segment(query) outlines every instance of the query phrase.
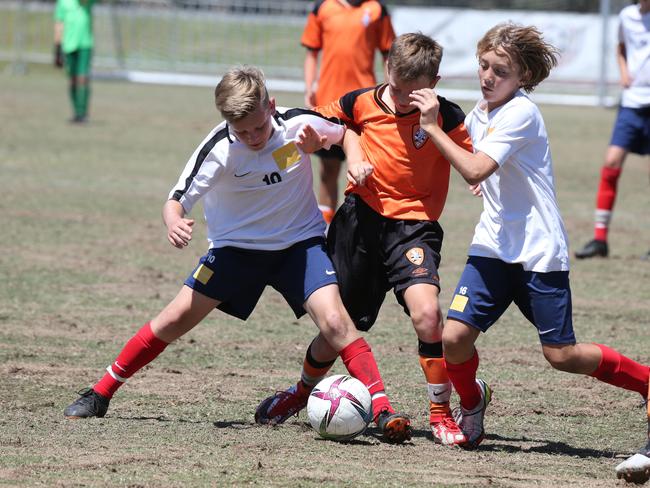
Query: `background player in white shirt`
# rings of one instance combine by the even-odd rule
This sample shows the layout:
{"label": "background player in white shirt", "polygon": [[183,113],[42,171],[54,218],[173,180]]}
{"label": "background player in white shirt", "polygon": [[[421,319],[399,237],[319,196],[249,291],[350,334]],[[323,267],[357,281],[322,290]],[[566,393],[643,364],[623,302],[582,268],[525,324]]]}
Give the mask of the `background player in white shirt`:
{"label": "background player in white shirt", "polygon": [[[215,308],[244,320],[250,315],[266,286],[272,286],[282,294],[297,316],[308,313],[332,347],[337,350],[350,374],[363,382],[370,390],[375,419],[385,438],[395,441],[402,429],[403,439],[409,427],[406,417],[395,414],[386,395],[374,357],[366,341],[360,336],[342,303],[333,266],[326,251],[324,236],[325,226],[314,196],[310,152],[334,144],[346,142],[344,126],[308,110],[276,108],[274,99],[268,96],[262,71],[252,67],[238,67],[227,72],[215,89],[215,105],[225,120],[210,133],[192,155],[163,208],[163,215],[169,242],[181,250],[191,241],[194,220],[186,217],[196,202],[203,197],[210,247],[175,298],[152,320],[144,325],[127,343],[101,380],[64,410],[64,415],[70,418],[103,417],[114,393],[134,373],[157,357],[169,344],[193,328]],[[357,144],[348,151],[360,150]]]}
{"label": "background player in white shirt", "polygon": [[465,122],[472,139],[474,154],[462,149],[451,140],[437,124],[439,103],[434,90],[428,89],[412,93],[414,104],[421,110],[421,125],[448,160],[470,185],[480,185],[484,206],[469,252],[468,260],[455,292],[443,333],[443,347],[449,377],[460,398],[459,423],[468,440],[464,447],[476,448],[484,437],[483,417],[491,396],[491,390],[484,381],[475,379],[480,359],[474,345],[481,331],[486,333],[513,301],[537,329],[544,356],[555,369],[590,375],[602,381],[646,395],[650,369],[603,345],[577,343],[573,330],[569,281],[567,239],[555,196],[551,156],[545,126],[538,108],[522,91],[529,92],[545,79],[556,64],[557,50],[545,42],[537,28],[506,23],[497,25],[488,31],[477,45],[478,73],[483,98],[467,116]]}
{"label": "background player in white shirt", "polygon": [[[596,201],[594,232],[594,238],[574,255],[579,259],[608,256],[608,232],[617,193],[617,186],[624,162],[629,152],[641,155],[650,155],[650,0],[640,0],[637,4],[628,6],[622,9],[619,15],[619,41],[617,51],[617,59],[620,72],[620,82],[623,88],[622,97],[610,143],[605,154]],[[650,259],[650,250],[643,258]]]}

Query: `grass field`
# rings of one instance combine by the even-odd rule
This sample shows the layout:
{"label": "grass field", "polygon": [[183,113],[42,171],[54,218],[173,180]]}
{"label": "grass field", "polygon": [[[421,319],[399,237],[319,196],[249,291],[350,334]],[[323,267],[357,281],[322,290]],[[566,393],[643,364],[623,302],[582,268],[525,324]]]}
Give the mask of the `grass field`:
{"label": "grass field", "polygon": [[[369,338],[395,406],[413,416],[414,440],[400,447],[380,443],[375,429],[347,445],[320,440],[307,425],[304,413],[277,429],[254,425],[253,414],[258,402],[276,389],[297,381],[305,346],[315,329],[308,319],[296,320],[277,293],[268,290],[250,320],[244,323],[217,312],[137,375],[117,394],[105,419],[66,421],[61,412],[80,388],[94,383],[132,333],[168,302],[206,248],[201,225],[191,246],[180,252],[167,243],[159,212],[187,157],[217,121],[210,89],[164,87],[98,82],[93,85],[91,122],[82,128],[68,124],[69,110],[63,74],[40,68],[21,78],[0,74],[0,223],[0,484],[7,486],[405,486],[604,487],[625,485],[615,479],[613,467],[641,446],[645,433],[645,413],[639,397],[587,378],[555,372],[543,360],[534,330],[514,308],[479,342],[482,363],[480,373],[494,389],[494,400],[487,413],[487,438],[475,453],[435,446],[428,432],[424,381],[417,362],[415,332],[392,296]],[[638,259],[650,246],[647,161],[631,156],[622,177],[612,231],[610,260],[571,262],[575,325],[579,340],[603,342],[644,363],[650,361],[650,263]],[[555,162],[558,197],[574,250],[591,236],[593,206],[601,161],[615,114],[612,110],[544,106]],[[454,174],[445,214],[441,304],[447,309],[481,206]],[[281,105],[301,104],[298,95],[277,94]],[[339,361],[333,371],[344,372]]]}

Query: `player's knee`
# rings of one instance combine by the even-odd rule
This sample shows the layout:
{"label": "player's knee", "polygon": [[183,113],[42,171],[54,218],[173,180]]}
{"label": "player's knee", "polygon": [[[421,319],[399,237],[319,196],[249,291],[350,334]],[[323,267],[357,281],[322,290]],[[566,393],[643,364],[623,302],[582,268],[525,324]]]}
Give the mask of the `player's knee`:
{"label": "player's knee", "polygon": [[183,335],[188,327],[187,325],[188,319],[187,314],[182,309],[164,309],[155,319],[151,321],[152,332],[159,338],[167,342],[171,342]]}
{"label": "player's knee", "polygon": [[319,328],[323,336],[327,339],[346,337],[354,328],[354,327],[350,319],[346,320],[345,314],[337,310],[332,310],[327,312],[325,316],[321,320],[319,324]]}
{"label": "player's knee", "polygon": [[430,332],[440,332],[442,327],[442,316],[441,311],[437,303],[426,303],[413,308],[410,312],[411,319],[416,330],[423,333]]}
{"label": "player's knee", "polygon": [[566,372],[574,372],[575,359],[571,349],[569,348],[555,348],[543,347],[543,353],[545,358],[550,365],[555,369]]}
{"label": "player's knee", "polygon": [[443,330],[442,337],[443,349],[446,355],[453,357],[460,355],[464,355],[468,350],[473,349],[473,341],[465,327],[455,327],[451,324],[448,323]]}

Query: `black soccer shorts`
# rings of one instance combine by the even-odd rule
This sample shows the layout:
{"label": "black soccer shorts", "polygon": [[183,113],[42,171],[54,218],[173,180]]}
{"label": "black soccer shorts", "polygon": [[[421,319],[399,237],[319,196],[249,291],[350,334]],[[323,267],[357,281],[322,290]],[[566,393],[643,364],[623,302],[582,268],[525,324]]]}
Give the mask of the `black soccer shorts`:
{"label": "black soccer shorts", "polygon": [[328,232],[328,250],[337,274],[342,299],[358,330],[368,331],[375,322],[387,291],[393,289],[398,301],[409,315],[403,296],[404,289],[417,283],[426,283],[440,287],[438,271],[443,235],[442,227],[435,221],[404,220],[390,219],[382,216],[369,207],[358,194],[349,194],[335,215]]}

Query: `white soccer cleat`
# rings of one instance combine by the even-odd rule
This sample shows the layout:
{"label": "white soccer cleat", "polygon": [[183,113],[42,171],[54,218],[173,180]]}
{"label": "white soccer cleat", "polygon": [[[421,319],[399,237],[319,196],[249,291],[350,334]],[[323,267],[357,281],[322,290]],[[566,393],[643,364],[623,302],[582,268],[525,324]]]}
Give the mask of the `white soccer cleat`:
{"label": "white soccer cleat", "polygon": [[482,441],[485,435],[484,428],[484,417],[486,409],[491,400],[492,391],[488,385],[481,379],[475,379],[480,392],[481,399],[478,405],[470,410],[466,410],[462,406],[454,410],[455,415],[455,419],[466,437],[466,442],[459,445],[466,449],[475,449]]}
{"label": "white soccer cleat", "polygon": [[650,478],[650,438],[645,447],[640,450],[640,451],[621,463],[615,468],[616,470],[617,478],[630,482],[640,484],[647,482]]}
{"label": "white soccer cleat", "polygon": [[463,445],[467,443],[467,438],[454,419],[450,416],[445,416],[439,421],[431,422],[430,426],[434,441],[436,443],[449,446],[458,445]]}

